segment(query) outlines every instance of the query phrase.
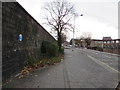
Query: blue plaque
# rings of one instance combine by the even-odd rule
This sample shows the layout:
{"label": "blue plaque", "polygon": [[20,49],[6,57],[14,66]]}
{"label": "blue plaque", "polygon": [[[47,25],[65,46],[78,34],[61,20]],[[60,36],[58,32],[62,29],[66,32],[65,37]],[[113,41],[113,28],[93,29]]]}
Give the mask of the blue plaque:
{"label": "blue plaque", "polygon": [[22,34],[19,34],[19,41],[22,41],[23,37],[22,39]]}

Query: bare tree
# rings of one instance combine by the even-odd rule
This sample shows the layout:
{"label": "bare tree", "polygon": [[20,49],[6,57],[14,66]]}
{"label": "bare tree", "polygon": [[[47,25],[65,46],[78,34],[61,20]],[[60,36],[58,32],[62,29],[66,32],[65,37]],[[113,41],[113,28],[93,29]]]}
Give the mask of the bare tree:
{"label": "bare tree", "polygon": [[50,3],[48,3],[45,7],[45,19],[46,19],[48,23],[47,24],[51,26],[52,30],[56,31],[57,33],[57,37],[58,41],[59,51],[61,50],[62,39],[61,34],[62,32],[67,30],[71,28],[73,28],[72,24],[69,23],[72,17],[73,17],[74,11],[74,6],[70,3],[66,1],[54,1]]}
{"label": "bare tree", "polygon": [[84,32],[83,35],[84,38],[91,38],[92,37],[92,33],[90,32]]}
{"label": "bare tree", "polygon": [[86,47],[89,48],[91,43],[92,34],[89,32],[84,32],[82,38],[84,38],[85,44],[86,42]]}

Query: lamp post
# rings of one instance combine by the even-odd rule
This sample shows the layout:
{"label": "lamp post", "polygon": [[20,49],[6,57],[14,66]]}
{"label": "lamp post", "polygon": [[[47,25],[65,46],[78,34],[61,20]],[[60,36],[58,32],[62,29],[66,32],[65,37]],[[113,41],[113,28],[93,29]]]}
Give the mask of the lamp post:
{"label": "lamp post", "polygon": [[74,15],[74,23],[73,34],[72,45],[72,50],[73,52],[74,44],[74,37],[75,25],[75,13]]}
{"label": "lamp post", "polygon": [[73,47],[72,50],[73,51],[75,43],[74,38],[75,26],[75,16],[84,16],[82,15],[84,14],[78,15],[75,13],[74,14],[74,24],[73,33],[72,46]]}

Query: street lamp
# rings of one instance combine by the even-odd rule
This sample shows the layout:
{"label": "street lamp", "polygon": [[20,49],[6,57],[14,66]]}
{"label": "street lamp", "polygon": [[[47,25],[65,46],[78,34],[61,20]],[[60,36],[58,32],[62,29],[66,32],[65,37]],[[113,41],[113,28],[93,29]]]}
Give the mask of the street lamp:
{"label": "street lamp", "polygon": [[[79,15],[75,13],[74,14],[74,23],[73,34],[72,45],[74,49],[75,41],[74,43],[74,38],[75,26],[75,16],[83,16],[83,14]],[[72,50],[73,52],[73,49]]]}

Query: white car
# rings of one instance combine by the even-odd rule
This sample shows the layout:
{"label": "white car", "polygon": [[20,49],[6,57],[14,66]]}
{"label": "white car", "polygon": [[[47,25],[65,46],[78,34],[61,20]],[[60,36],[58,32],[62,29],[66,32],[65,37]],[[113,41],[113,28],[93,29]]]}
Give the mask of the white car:
{"label": "white car", "polygon": [[67,45],[70,47],[72,47],[72,45]]}

